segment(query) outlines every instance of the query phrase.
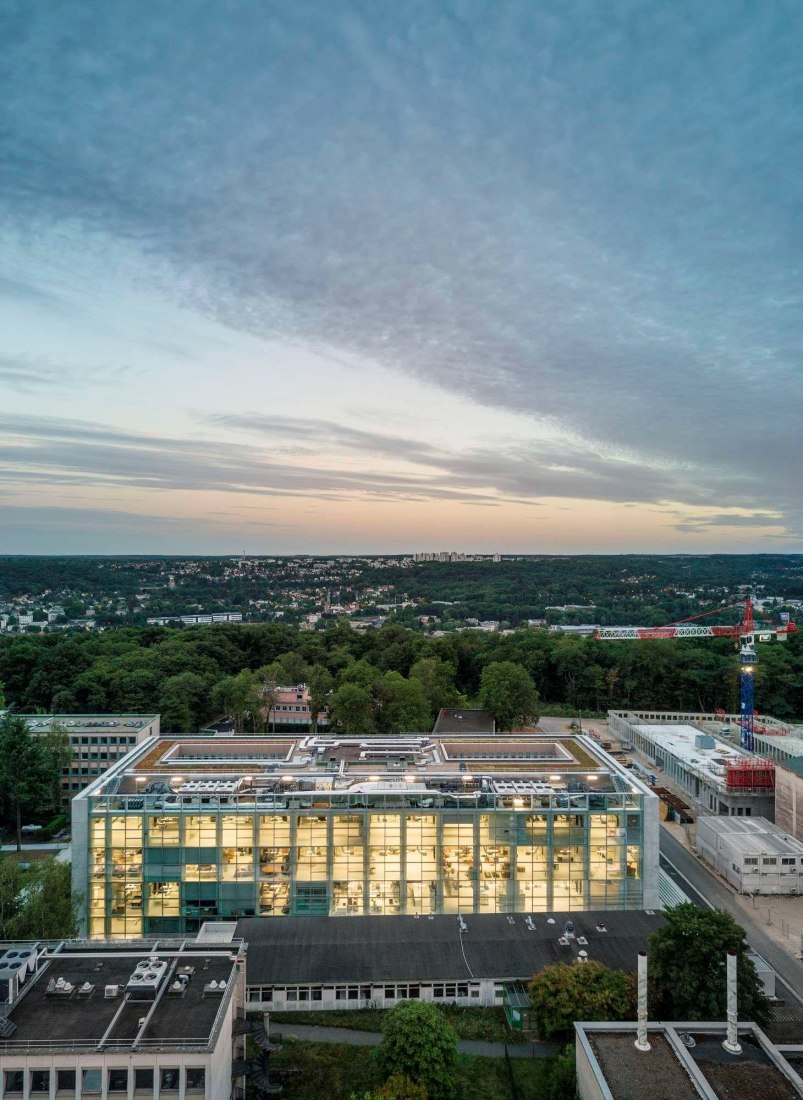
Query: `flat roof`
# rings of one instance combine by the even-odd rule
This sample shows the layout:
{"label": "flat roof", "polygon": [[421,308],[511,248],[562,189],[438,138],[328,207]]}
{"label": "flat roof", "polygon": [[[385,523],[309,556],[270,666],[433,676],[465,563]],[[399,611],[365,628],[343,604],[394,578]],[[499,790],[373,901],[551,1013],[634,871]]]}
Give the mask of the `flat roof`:
{"label": "flat roof", "polygon": [[90,714],[86,715],[68,714],[46,715],[36,714],[19,716],[26,719],[29,729],[45,732],[54,725],[63,726],[70,735],[87,733],[112,732],[116,733],[137,732],[160,718],[158,714],[145,715],[135,714]]}
{"label": "flat roof", "polygon": [[[237,936],[248,942],[248,985],[413,982],[491,978],[528,980],[535,972],[552,963],[575,961],[580,951],[612,968],[636,971],[638,951],[646,950],[649,935],[664,923],[660,911],[606,911],[598,912],[518,914],[463,915],[468,931],[461,933],[457,915],[364,917],[308,917],[242,918],[237,925]],[[563,945],[560,941],[566,921],[574,923],[575,937]]]}
{"label": "flat roof", "polygon": [[727,837],[744,853],[768,853],[784,855],[803,856],[803,843],[791,836],[763,817],[742,817],[703,815],[698,818],[698,830],[701,823],[720,836]]}
{"label": "flat roof", "polygon": [[[51,955],[23,988],[21,996],[6,1015],[16,1028],[11,1036],[0,1040],[0,1062],[7,1051],[43,1042],[95,1048],[103,1038],[112,1049],[129,1048],[138,1037],[148,1046],[161,1039],[166,1045],[207,1047],[215,1036],[215,1027],[222,1001],[231,996],[237,968],[232,955],[241,945],[221,949],[210,944],[196,946],[189,942],[185,950],[168,952],[155,949],[154,944],[68,947]],[[139,961],[155,957],[168,963],[168,989],[160,999],[146,1027],[139,1025],[155,1002],[127,995],[125,988]],[[193,969],[182,993],[171,992],[170,987],[184,966]],[[57,992],[55,987],[60,978],[74,987],[70,993]],[[114,984],[119,988],[118,996],[107,998],[104,989]],[[212,981],[223,985],[223,992],[208,990]],[[80,992],[85,983],[93,988],[88,992]]]}
{"label": "flat roof", "polygon": [[709,784],[722,790],[726,790],[724,772],[717,774],[709,768],[712,762],[718,762],[724,765],[727,761],[747,759],[752,759],[751,755],[734,745],[726,745],[715,739],[715,748],[697,748],[695,742],[698,737],[710,736],[688,723],[631,723],[632,729],[695,772]]}
{"label": "flat roof", "polygon": [[482,709],[462,708],[441,708],[438,715],[433,728],[433,733],[457,733],[461,732],[482,733],[495,733],[495,721],[490,713]]}
{"label": "flat roof", "polygon": [[530,781],[563,792],[645,792],[638,788],[632,774],[587,736],[533,734],[503,737],[456,733],[444,738],[429,735],[348,737],[327,734],[307,735],[289,733],[264,736],[164,736],[146,741],[118,761],[78,797],[106,794],[150,794],[161,789],[168,797],[222,795],[252,796],[256,793],[314,791],[348,794],[354,788],[400,794],[410,787],[440,792],[459,799],[477,798],[483,792],[494,793],[497,783]]}

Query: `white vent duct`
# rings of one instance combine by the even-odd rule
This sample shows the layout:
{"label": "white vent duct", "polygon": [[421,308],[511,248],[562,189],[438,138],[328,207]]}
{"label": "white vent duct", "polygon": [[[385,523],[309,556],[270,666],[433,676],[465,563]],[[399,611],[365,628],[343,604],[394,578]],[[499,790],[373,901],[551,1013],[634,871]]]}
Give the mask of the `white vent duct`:
{"label": "white vent duct", "polygon": [[647,952],[641,951],[638,955],[638,973],[637,978],[638,1008],[637,1037],[635,1045],[638,1050],[645,1052],[650,1051],[651,1046],[647,1038],[647,1023],[648,1017],[647,994]]}
{"label": "white vent duct", "polygon": [[741,1053],[741,1047],[738,1041],[737,994],[737,955],[729,953],[727,957],[727,1037],[723,1044],[724,1049],[730,1053],[735,1054]]}

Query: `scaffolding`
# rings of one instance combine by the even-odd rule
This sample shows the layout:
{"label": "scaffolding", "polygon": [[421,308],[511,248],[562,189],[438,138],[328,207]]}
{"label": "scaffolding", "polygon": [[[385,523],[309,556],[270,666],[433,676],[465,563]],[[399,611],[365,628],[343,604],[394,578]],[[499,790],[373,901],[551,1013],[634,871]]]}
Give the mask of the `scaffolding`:
{"label": "scaffolding", "polygon": [[775,766],[774,761],[752,757],[743,759],[727,761],[725,765],[725,779],[727,788],[731,791],[748,790],[773,790],[775,785]]}

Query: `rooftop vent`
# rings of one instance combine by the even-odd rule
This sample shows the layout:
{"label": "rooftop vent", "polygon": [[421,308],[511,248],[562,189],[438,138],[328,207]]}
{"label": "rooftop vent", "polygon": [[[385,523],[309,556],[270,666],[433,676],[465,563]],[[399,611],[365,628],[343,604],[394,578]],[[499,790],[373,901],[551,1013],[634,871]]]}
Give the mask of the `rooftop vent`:
{"label": "rooftop vent", "polygon": [[166,975],[167,969],[167,962],[156,957],[152,957],[138,962],[134,972],[129,979],[126,986],[126,991],[140,999],[154,999],[159,988]]}

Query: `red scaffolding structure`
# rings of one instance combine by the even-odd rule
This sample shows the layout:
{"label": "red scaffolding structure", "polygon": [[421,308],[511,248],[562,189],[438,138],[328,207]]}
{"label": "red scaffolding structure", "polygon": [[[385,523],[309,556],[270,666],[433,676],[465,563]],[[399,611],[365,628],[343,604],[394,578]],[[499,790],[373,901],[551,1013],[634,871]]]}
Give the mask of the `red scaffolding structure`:
{"label": "red scaffolding structure", "polygon": [[753,757],[732,761],[727,761],[725,767],[725,775],[726,785],[729,790],[758,789],[773,790],[775,785],[775,766],[774,761]]}

